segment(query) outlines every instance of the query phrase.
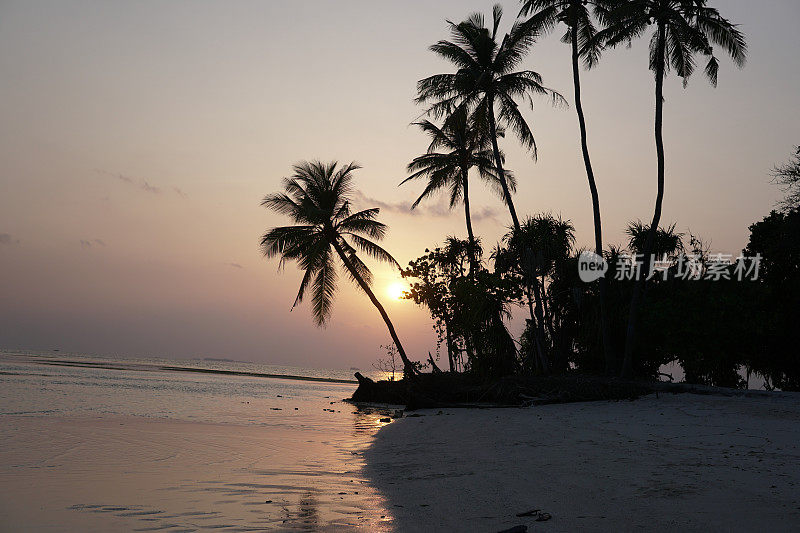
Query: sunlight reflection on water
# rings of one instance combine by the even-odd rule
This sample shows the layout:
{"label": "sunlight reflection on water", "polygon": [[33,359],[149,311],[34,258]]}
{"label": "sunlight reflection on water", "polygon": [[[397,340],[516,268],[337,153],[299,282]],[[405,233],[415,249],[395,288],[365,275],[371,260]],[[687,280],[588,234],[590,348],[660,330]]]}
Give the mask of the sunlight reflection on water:
{"label": "sunlight reflection on water", "polygon": [[[340,400],[351,395],[355,385],[187,372],[163,372],[131,367],[131,360],[103,360],[103,364],[117,369],[46,364],[41,356],[0,354],[0,415],[9,444],[1,454],[2,464],[13,466],[17,482],[37,483],[43,463],[49,470],[48,488],[30,494],[31,507],[43,498],[71,514],[40,513],[41,526],[57,520],[77,528],[94,530],[121,524],[127,529],[173,528],[239,531],[266,529],[326,529],[339,527],[372,531],[390,528],[391,519],[380,496],[362,477],[363,452],[381,425],[381,413],[361,410]],[[0,481],[3,495],[16,488]],[[138,360],[135,364],[160,364],[155,360]],[[124,483],[105,483],[119,475]],[[306,371],[304,375],[319,376],[320,371]]]}

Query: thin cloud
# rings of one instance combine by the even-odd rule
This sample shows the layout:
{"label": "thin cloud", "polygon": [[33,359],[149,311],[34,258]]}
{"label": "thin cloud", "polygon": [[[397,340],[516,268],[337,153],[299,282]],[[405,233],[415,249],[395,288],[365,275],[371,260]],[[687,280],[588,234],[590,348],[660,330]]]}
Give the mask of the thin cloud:
{"label": "thin cloud", "polygon": [[143,180],[141,187],[144,191],[149,192],[156,194],[160,194],[161,193],[161,189],[159,187],[153,186],[146,181]]}
{"label": "thin cloud", "polygon": [[[412,216],[425,216],[439,218],[449,217],[454,214],[447,202],[441,199],[435,203],[428,203],[424,205],[419,205],[412,210],[411,207],[413,201],[386,202],[370,197],[359,191],[354,191],[353,196],[354,200],[366,208],[377,207],[385,212],[389,212]],[[498,215],[498,210],[487,206],[471,210],[471,217],[473,221],[492,219],[496,219]]]}
{"label": "thin cloud", "polygon": [[5,233],[0,233],[0,245],[16,245],[20,243],[20,239],[15,239],[11,234]]}
{"label": "thin cloud", "polygon": [[491,207],[485,206],[471,212],[471,217],[473,221],[488,220],[498,220],[499,211]]}
{"label": "thin cloud", "polygon": [[132,184],[134,183],[133,179],[122,174],[113,174],[105,171],[99,170],[96,171],[98,172],[113,176],[124,182]]}
{"label": "thin cloud", "polygon": [[420,214],[415,212],[410,209],[411,202],[398,202],[390,203],[366,196],[361,190],[355,190],[352,196],[359,204],[363,204],[369,208],[376,207],[382,209],[383,211],[394,212],[405,214]]}
{"label": "thin cloud", "polygon": [[232,262],[228,262],[230,263],[225,263],[229,266],[239,269],[243,269],[244,267],[240,264]]}
{"label": "thin cloud", "polygon": [[[135,187],[145,192],[157,195],[160,195],[164,193],[164,189],[161,187],[145,179],[126,175],[121,173],[115,173],[100,169],[93,169],[99,174],[114,178],[124,183]],[[188,195],[181,189],[174,186],[166,190],[184,199],[188,198]]]}
{"label": "thin cloud", "polygon": [[89,248],[98,247],[106,247],[106,243],[100,239],[80,239],[80,246],[85,249]]}

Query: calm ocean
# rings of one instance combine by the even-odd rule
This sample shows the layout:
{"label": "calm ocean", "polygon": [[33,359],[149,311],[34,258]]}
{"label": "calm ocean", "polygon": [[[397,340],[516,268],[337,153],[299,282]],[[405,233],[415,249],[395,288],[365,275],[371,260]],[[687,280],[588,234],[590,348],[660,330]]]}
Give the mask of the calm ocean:
{"label": "calm ocean", "polygon": [[[111,529],[182,531],[247,531],[271,529],[383,529],[390,519],[379,498],[361,476],[361,453],[382,425],[380,412],[360,410],[340,400],[351,396],[356,384],[318,381],[312,379],[353,380],[353,371],[311,369],[217,360],[134,359],[55,353],[0,352],[0,434],[6,443],[0,455],[2,477],[16,487],[42,483],[40,470],[49,469],[47,485],[16,497],[47,501],[38,526],[46,528],[58,523],[83,530]],[[0,519],[7,527],[32,518],[17,517],[12,504],[0,505]],[[255,376],[251,374],[295,376],[306,380]]]}

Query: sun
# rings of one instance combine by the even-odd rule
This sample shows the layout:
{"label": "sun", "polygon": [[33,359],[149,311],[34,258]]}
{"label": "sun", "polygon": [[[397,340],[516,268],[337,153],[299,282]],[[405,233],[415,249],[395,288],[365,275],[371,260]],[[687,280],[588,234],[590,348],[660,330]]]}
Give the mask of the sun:
{"label": "sun", "polygon": [[388,296],[392,299],[402,299],[405,291],[408,289],[403,283],[398,282],[394,282],[387,287],[387,292]]}

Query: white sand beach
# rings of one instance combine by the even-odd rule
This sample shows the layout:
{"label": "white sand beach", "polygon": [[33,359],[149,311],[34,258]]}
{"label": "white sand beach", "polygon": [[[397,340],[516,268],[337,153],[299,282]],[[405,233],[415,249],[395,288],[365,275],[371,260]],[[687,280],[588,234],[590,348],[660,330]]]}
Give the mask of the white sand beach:
{"label": "white sand beach", "polygon": [[[367,477],[385,498],[397,531],[499,531],[523,524],[533,531],[800,531],[800,395],[776,394],[766,398],[660,394],[633,401],[551,405],[517,409],[432,410],[420,411],[423,417],[404,418],[380,430],[376,440],[367,452]],[[546,522],[515,515],[535,508],[553,516]]]}

